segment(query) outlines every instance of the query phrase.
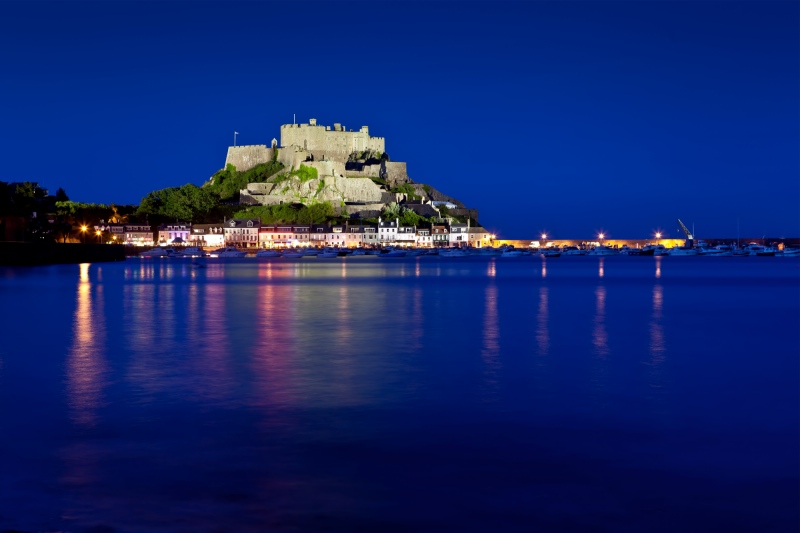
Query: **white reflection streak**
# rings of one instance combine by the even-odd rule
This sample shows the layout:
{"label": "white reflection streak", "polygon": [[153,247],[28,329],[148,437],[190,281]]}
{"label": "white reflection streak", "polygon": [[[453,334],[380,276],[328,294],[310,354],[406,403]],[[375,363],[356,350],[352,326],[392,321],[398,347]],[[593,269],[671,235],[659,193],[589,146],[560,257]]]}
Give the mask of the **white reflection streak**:
{"label": "white reflection streak", "polygon": [[548,310],[548,287],[540,287],[539,294],[539,304],[537,318],[537,330],[536,337],[540,355],[547,355],[549,350],[549,345]]}
{"label": "white reflection streak", "polygon": [[661,277],[661,263],[662,257],[660,256],[656,256],[655,259],[656,267],[655,274],[655,278],[658,279]]}
{"label": "white reflection streak", "polygon": [[197,359],[197,371],[200,376],[199,383],[203,384],[192,392],[198,396],[221,402],[228,398],[234,385],[230,367],[230,357],[228,331],[226,320],[228,313],[225,303],[226,287],[224,283],[211,283],[203,285],[202,304],[202,320],[204,337],[202,341],[202,348]]}
{"label": "white reflection streak", "polygon": [[285,341],[283,337],[284,327],[277,322],[278,316],[275,287],[269,282],[259,291],[258,306],[255,325],[256,333],[256,338],[254,343],[253,366],[255,380],[254,387],[255,401],[257,405],[264,407],[271,405],[279,405],[284,406],[291,403],[291,399],[286,393],[286,354],[282,352]]}
{"label": "white reflection streak", "polygon": [[490,284],[485,291],[485,304],[483,328],[483,344],[482,357],[486,366],[484,374],[486,377],[486,383],[493,386],[497,384],[497,372],[500,366],[499,357],[499,327],[497,297],[497,288],[494,284]]}
{"label": "white reflection streak", "polygon": [[600,279],[604,277],[604,262],[605,258],[600,256],[599,261],[599,269],[598,273]]}
{"label": "white reflection streak", "polygon": [[412,294],[413,304],[413,310],[411,318],[410,316],[411,326],[411,350],[416,353],[423,348],[422,347],[423,326],[424,320],[422,308],[422,289],[419,287],[415,287]]}
{"label": "white reflection streak", "polygon": [[73,342],[67,358],[67,391],[70,416],[74,423],[85,426],[94,426],[97,421],[97,410],[101,406],[103,388],[106,384],[107,363],[103,355],[103,349],[106,331],[102,305],[102,292],[99,286],[96,308],[93,313],[92,306],[91,284],[89,278],[89,264],[81,264],[73,326]]}
{"label": "white reflection streak", "polygon": [[547,275],[547,271],[546,264],[547,263],[546,258],[543,257],[542,260],[542,270],[541,275],[542,273],[542,278],[545,279]]}
{"label": "white reflection streak", "polygon": [[663,295],[663,290],[661,285],[655,285],[653,289],[653,310],[650,323],[650,349],[651,363],[654,367],[659,365],[664,361],[665,347],[665,341],[662,321]]}
{"label": "white reflection streak", "polygon": [[490,277],[496,277],[496,266],[495,257],[491,257],[487,267],[487,276]]}
{"label": "white reflection streak", "polygon": [[608,340],[605,324],[605,307],[606,291],[603,286],[598,286],[595,292],[596,298],[596,306],[595,323],[593,333],[593,343],[596,353],[603,358],[609,353]]}

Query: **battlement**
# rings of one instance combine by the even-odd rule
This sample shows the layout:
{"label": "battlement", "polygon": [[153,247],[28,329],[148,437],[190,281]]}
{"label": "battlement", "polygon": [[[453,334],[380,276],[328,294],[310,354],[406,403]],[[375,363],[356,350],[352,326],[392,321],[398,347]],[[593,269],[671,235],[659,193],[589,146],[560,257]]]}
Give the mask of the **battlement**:
{"label": "battlement", "polygon": [[309,151],[323,151],[349,153],[368,150],[381,152],[385,152],[385,138],[369,136],[369,126],[362,126],[358,131],[348,130],[343,124],[335,123],[332,130],[330,126],[317,125],[316,119],[312,118],[308,124],[286,124],[281,126],[281,148],[293,145],[301,147]]}
{"label": "battlement", "polygon": [[253,145],[229,146],[228,149],[225,164],[226,168],[231,163],[237,170],[244,171],[254,167],[260,164],[266,163],[272,160],[274,152],[272,148],[268,148],[265,144]]}

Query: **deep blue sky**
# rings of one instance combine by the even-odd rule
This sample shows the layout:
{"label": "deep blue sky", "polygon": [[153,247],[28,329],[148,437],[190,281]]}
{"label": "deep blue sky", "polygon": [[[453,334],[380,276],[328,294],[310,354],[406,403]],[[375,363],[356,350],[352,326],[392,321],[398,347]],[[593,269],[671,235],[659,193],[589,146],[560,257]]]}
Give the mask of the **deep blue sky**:
{"label": "deep blue sky", "polygon": [[384,136],[391,159],[407,162],[411,179],[430,184],[480,210],[482,223],[505,238],[533,237],[545,229],[554,238],[589,238],[601,229],[615,237],[648,237],[656,228],[678,237],[676,218],[695,225],[698,237],[735,236],[738,217],[743,235],[800,236],[800,39],[798,2],[423,2],[287,2],[0,3],[0,145],[2,181],[34,180],[53,191],[61,185],[74,201],[136,203],[152,189],[202,182],[222,166],[235,129],[240,144],[261,144],[279,136],[280,124],[317,118],[320,124],[369,125],[371,134]]}

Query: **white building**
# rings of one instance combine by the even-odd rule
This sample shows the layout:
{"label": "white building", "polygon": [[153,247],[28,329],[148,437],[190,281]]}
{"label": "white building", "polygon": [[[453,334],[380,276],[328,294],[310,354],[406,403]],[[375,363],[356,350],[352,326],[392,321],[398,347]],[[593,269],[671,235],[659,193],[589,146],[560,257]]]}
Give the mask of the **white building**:
{"label": "white building", "polygon": [[469,233],[469,228],[467,224],[455,223],[450,223],[449,243],[451,247],[464,247],[468,246],[469,240],[468,231]]}
{"label": "white building", "polygon": [[224,223],[224,236],[226,246],[234,246],[247,248],[252,247],[258,247],[259,237],[260,220],[256,219],[231,219]]}
{"label": "white building", "polygon": [[223,224],[219,223],[215,224],[193,224],[190,235],[188,239],[189,245],[204,248],[209,248],[216,249],[224,246],[224,231]]}
{"label": "white building", "polygon": [[191,232],[191,224],[185,223],[176,223],[174,224],[161,224],[158,228],[158,241],[159,245],[177,244],[184,245],[188,243]]}
{"label": "white building", "polygon": [[398,245],[407,246],[415,246],[417,243],[416,226],[401,226],[397,228],[397,232],[395,236],[395,240]]}
{"label": "white building", "polygon": [[381,245],[393,244],[396,239],[399,223],[399,218],[393,221],[383,220],[379,218],[378,234],[380,246]]}

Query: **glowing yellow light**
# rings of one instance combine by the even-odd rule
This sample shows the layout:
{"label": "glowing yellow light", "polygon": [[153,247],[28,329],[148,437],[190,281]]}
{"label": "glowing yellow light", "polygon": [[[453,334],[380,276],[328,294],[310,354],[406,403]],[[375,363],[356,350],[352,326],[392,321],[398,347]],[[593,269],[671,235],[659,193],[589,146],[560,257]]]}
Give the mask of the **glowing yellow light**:
{"label": "glowing yellow light", "polygon": [[84,226],[81,226],[81,231],[84,232],[88,230],[86,229],[88,229],[86,225],[82,225]]}
{"label": "glowing yellow light", "polygon": [[544,241],[547,237],[548,236],[544,233],[542,233],[541,237]]}
{"label": "glowing yellow light", "polygon": [[655,235],[657,239],[660,239],[661,237],[661,233],[659,232],[658,231]]}
{"label": "glowing yellow light", "polygon": [[605,238],[604,237],[604,234],[602,233],[601,233],[597,236],[601,239]]}

